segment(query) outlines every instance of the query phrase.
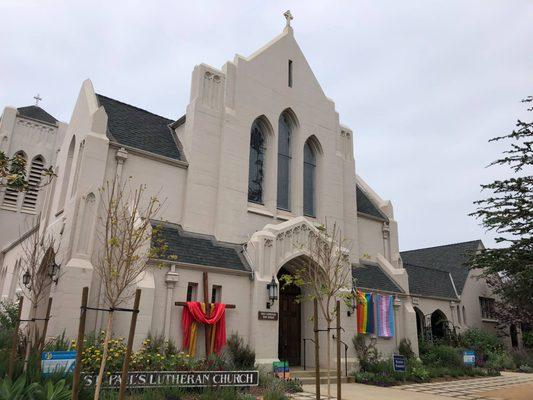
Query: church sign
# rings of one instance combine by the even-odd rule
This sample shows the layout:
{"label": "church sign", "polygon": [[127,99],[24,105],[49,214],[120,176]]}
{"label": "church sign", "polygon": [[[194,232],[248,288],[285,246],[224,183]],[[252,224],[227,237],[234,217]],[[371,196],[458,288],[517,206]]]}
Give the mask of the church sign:
{"label": "church sign", "polygon": [[[169,387],[167,386],[189,387],[230,386],[236,387],[258,386],[258,371],[154,371],[152,372],[129,372],[128,377],[127,388]],[[104,377],[103,387],[108,388],[120,387],[121,373],[117,372]],[[82,380],[83,386],[90,387],[95,385],[97,376],[96,374],[82,374]]]}
{"label": "church sign", "polygon": [[259,311],[258,312],[258,319],[260,320],[264,320],[277,321],[278,319],[278,314],[277,312]]}

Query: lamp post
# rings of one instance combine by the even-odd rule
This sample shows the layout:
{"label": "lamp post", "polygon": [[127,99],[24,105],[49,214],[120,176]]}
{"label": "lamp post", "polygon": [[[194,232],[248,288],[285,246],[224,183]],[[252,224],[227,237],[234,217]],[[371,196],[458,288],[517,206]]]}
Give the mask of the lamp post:
{"label": "lamp post", "polygon": [[266,308],[270,310],[271,307],[278,298],[278,285],[273,275],[272,278],[271,282],[267,283],[267,288],[269,300],[266,304]]}

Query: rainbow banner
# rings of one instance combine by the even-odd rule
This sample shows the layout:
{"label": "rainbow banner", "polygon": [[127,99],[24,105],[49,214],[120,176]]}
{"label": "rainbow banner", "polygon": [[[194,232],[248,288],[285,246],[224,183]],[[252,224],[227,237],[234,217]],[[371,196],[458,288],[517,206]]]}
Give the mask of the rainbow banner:
{"label": "rainbow banner", "polygon": [[383,295],[377,294],[377,314],[378,336],[383,337],[389,338],[394,336],[394,324],[394,300],[393,296],[389,295]]}
{"label": "rainbow banner", "polygon": [[357,333],[364,334],[375,333],[374,322],[374,302],[372,293],[365,293],[358,290],[356,293],[357,321]]}

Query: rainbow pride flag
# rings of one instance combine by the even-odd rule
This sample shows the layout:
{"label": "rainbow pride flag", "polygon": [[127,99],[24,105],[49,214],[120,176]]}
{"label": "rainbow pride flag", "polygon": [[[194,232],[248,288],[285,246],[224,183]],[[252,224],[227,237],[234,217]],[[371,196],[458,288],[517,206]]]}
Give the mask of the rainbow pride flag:
{"label": "rainbow pride flag", "polygon": [[378,294],[376,304],[377,302],[377,315],[378,337],[384,337],[389,338],[394,336],[394,324],[394,300],[393,296],[389,295],[382,295]]}
{"label": "rainbow pride flag", "polygon": [[372,293],[365,293],[358,290],[356,293],[357,311],[357,333],[364,334],[375,333],[374,322],[374,297]]}

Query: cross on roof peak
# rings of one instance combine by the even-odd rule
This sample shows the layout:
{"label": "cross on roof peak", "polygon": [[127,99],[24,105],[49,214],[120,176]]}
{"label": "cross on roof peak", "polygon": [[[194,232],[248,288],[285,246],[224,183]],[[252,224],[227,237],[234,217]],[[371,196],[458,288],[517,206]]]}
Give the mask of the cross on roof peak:
{"label": "cross on roof peak", "polygon": [[290,21],[294,19],[294,17],[292,15],[290,10],[288,10],[283,14],[286,20],[286,27],[290,27]]}
{"label": "cross on roof peak", "polygon": [[39,101],[43,100],[42,99],[38,93],[37,95],[33,97],[35,100],[35,105],[38,106]]}

